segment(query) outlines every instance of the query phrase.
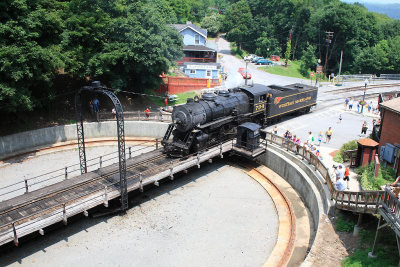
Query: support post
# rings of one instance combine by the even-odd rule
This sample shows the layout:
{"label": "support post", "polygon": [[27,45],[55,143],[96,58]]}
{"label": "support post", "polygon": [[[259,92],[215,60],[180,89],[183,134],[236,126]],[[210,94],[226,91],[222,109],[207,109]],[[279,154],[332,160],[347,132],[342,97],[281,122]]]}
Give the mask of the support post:
{"label": "support post", "polygon": [[132,156],[131,151],[131,147],[128,148],[129,152],[129,158],[131,158],[131,154]]}
{"label": "support post", "polygon": [[66,208],[66,204],[64,203],[62,204],[63,210],[63,217],[62,221],[63,219],[63,224],[66,225],[67,225],[67,221]]}
{"label": "support post", "polygon": [[156,140],[156,150],[157,150],[159,145],[158,144],[158,138],[154,139]]}
{"label": "support post", "polygon": [[19,243],[17,234],[15,226],[15,223],[12,223],[13,233],[14,237],[14,241],[13,241],[16,247],[17,246],[18,246]]}
{"label": "support post", "polygon": [[26,189],[25,193],[28,193],[29,192],[28,181],[27,179],[24,180],[25,184],[25,191]]}
{"label": "support post", "polygon": [[379,217],[377,229],[373,245],[372,250],[372,251],[368,253],[368,257],[371,258],[376,258],[375,252],[376,244],[377,239],[379,231],[382,218],[381,214]]}
{"label": "support post", "polygon": [[139,186],[140,192],[143,192],[142,175],[142,173],[139,173]]}
{"label": "support post", "polygon": [[222,160],[223,156],[223,150],[222,143],[220,143],[220,157]]}
{"label": "support post", "polygon": [[171,160],[170,165],[170,180],[173,180],[174,179],[173,172],[173,163]]}
{"label": "support post", "polygon": [[197,153],[197,167],[200,168],[200,160],[199,153]]}
{"label": "support post", "polygon": [[102,156],[100,156],[99,159],[99,168],[102,168]]}
{"label": "support post", "polygon": [[68,167],[65,167],[65,180],[67,180],[68,176]]}
{"label": "support post", "polygon": [[108,201],[108,188],[109,187],[105,186],[104,191],[104,206],[107,207],[109,206]]}

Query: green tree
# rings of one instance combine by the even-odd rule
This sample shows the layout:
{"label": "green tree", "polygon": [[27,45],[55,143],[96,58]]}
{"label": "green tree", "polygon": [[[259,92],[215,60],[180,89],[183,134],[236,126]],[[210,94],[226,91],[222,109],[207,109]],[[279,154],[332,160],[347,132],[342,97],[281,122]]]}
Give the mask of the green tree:
{"label": "green tree", "polygon": [[26,110],[32,110],[35,106],[39,106],[44,104],[52,99],[53,93],[51,89],[53,79],[57,71],[63,68],[63,63],[59,45],[60,39],[60,34],[63,30],[64,25],[60,15],[63,9],[63,4],[56,1],[45,0],[31,1],[23,0],[15,1],[7,0],[1,2],[0,9],[0,110],[11,112]]}
{"label": "green tree", "polygon": [[250,30],[252,26],[252,16],[247,0],[240,0],[240,1],[230,6],[227,10],[226,14],[224,18],[223,28],[227,31],[227,39],[236,43],[239,48],[241,48],[242,43],[247,42],[247,38]]}
{"label": "green tree", "polygon": [[287,42],[286,46],[285,57],[285,66],[286,68],[289,60],[290,60],[291,48],[291,42],[290,38]]}
{"label": "green tree", "polygon": [[209,16],[204,17],[201,23],[201,27],[207,29],[208,35],[208,36],[213,37],[218,36],[216,35],[220,32],[221,26],[221,15],[219,15],[214,13]]}
{"label": "green tree", "polygon": [[317,58],[315,56],[315,47],[307,43],[307,47],[303,54],[301,58],[300,68],[300,72],[303,76],[307,77],[309,74],[310,69],[312,69],[316,66],[317,62]]}

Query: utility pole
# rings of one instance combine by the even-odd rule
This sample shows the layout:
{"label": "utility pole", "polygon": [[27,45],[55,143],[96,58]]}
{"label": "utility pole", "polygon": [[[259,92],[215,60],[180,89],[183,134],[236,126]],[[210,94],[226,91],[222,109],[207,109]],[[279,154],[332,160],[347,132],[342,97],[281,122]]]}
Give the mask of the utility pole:
{"label": "utility pole", "polygon": [[328,55],[329,45],[331,42],[331,38],[333,37],[333,33],[335,32],[325,32],[326,36],[326,55],[324,67],[324,72],[326,76],[327,71],[327,67]]}

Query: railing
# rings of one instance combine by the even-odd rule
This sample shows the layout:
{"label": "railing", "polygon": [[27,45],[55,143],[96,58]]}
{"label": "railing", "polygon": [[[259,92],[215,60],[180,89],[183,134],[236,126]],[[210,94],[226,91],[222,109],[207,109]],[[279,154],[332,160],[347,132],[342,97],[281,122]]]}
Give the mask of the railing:
{"label": "railing", "polygon": [[331,200],[335,200],[335,206],[340,209],[363,213],[377,213],[380,206],[381,206],[384,199],[384,191],[364,191],[360,192],[342,191],[337,190],[334,181],[336,181],[335,175],[329,170],[316,154],[301,145],[298,144],[277,135],[267,132],[266,135],[266,141],[277,145],[286,150],[294,153],[310,164],[314,166],[315,171],[317,171],[324,177],[325,183],[327,185],[331,195]]}
{"label": "railing", "polygon": [[[18,245],[18,237],[31,233],[33,228],[40,231],[43,227],[50,224],[42,222],[38,224],[39,216],[41,221],[62,221],[67,225],[67,218],[71,216],[82,212],[87,216],[87,210],[102,203],[108,208],[108,201],[119,196],[119,185],[120,181],[116,182],[107,184],[103,187],[96,189],[92,187],[93,191],[74,195],[74,197],[63,202],[53,204],[32,214],[25,215],[18,219],[0,225],[0,241],[3,245],[7,239],[14,238],[14,243]],[[158,166],[157,170],[150,168],[142,172],[126,177],[127,180],[136,180],[141,191],[143,190],[143,186],[150,183],[154,183],[158,185],[158,180],[145,181],[158,171],[165,169],[172,180],[174,173],[182,169],[182,159],[172,159],[170,161]],[[233,148],[235,142],[232,140],[228,140],[224,143],[221,143],[202,151],[189,155],[195,162],[193,163],[200,168],[200,163],[205,161],[207,157],[222,156],[223,153],[229,151]],[[78,202],[85,197],[84,205]],[[130,184],[127,188],[131,190],[134,185]],[[146,175],[150,177],[144,178]],[[22,235],[17,233],[23,233]]]}
{"label": "railing", "polygon": [[[0,188],[0,201],[4,201],[8,199],[34,191],[39,189],[71,178],[80,175],[80,164],[77,163],[39,175],[27,178],[23,180],[4,186]],[[98,169],[118,162],[118,150],[86,161],[88,172],[93,171]],[[135,154],[147,152],[158,148],[159,144],[159,140],[155,138],[155,142],[151,141],[140,142],[135,147],[127,147],[125,151],[127,158],[131,158]]]}
{"label": "railing", "polygon": [[[171,122],[172,120],[172,113],[164,112],[149,112],[147,113],[143,111],[125,111],[124,114],[124,120],[127,121],[154,121],[167,122]],[[102,121],[115,120],[114,113],[113,115],[111,111],[109,112],[100,112],[99,115],[99,120]]]}
{"label": "railing", "polygon": [[183,57],[183,58],[177,61],[178,66],[179,65],[183,65],[184,62],[190,62],[207,63],[215,63],[217,62],[217,58],[203,58],[187,57]]}
{"label": "railing", "polygon": [[386,213],[387,213],[391,214],[394,219],[394,220],[397,225],[397,227],[400,227],[400,202],[399,200],[388,187],[385,187],[384,193],[385,192],[382,204],[382,206]]}
{"label": "railing", "polygon": [[343,75],[339,76],[345,81],[365,81],[366,79],[370,81],[389,80],[400,80],[400,74],[382,74],[378,77],[374,75],[370,74],[360,74],[356,75]]}
{"label": "railing", "polygon": [[343,161],[345,162],[350,161],[350,167],[354,167],[355,165],[355,164],[357,153],[358,150],[356,149],[354,150],[348,150],[344,151],[343,156]]}

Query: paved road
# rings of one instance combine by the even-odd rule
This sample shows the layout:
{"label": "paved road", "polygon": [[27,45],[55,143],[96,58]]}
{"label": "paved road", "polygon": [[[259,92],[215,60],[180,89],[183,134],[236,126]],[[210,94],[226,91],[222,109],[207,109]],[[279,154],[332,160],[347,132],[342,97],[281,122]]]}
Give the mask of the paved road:
{"label": "paved road", "polygon": [[[222,38],[219,38],[217,42],[219,48],[219,52],[222,56],[221,62],[226,70],[224,71],[228,73],[228,77],[224,85],[227,88],[233,88],[244,84],[245,81],[242,77],[238,72],[238,68],[247,67],[244,61],[235,57],[231,55],[229,42]],[[252,79],[247,82],[252,83],[256,83],[268,85],[274,84],[279,85],[285,85],[293,83],[305,83],[308,81],[297,78],[285,77],[277,75],[270,74],[264,71],[257,69],[259,68],[255,65],[251,63],[248,66],[248,70],[252,75]]]}
{"label": "paved road", "polygon": [[239,169],[228,165],[221,161],[203,167],[160,187],[130,199],[132,207],[125,216],[116,216],[97,219],[82,219],[53,232],[48,232],[43,236],[14,248],[5,255],[1,255],[1,265],[22,266],[140,266],[262,266],[275,245],[278,228],[278,220],[275,208],[269,196],[259,184]]}

